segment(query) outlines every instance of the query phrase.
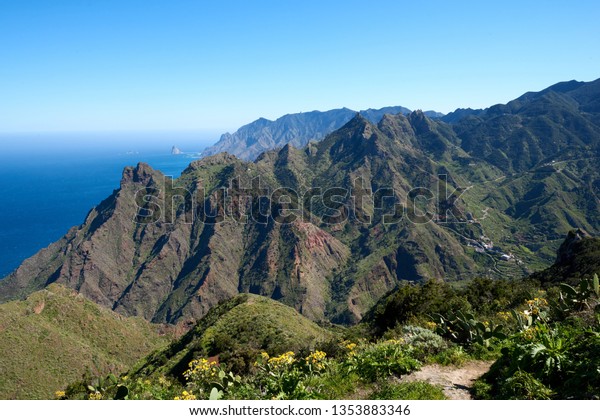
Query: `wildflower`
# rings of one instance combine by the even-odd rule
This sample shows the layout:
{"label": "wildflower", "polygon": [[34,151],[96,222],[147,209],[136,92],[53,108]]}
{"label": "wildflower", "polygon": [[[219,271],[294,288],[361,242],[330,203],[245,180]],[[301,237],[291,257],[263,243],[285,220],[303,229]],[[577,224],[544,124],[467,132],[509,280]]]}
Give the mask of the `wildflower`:
{"label": "wildflower", "polygon": [[187,391],[183,391],[181,396],[178,396],[173,399],[175,400],[196,400],[196,396],[192,393]]}
{"label": "wildflower", "polygon": [[268,364],[272,367],[274,368],[278,368],[283,367],[287,365],[291,365],[295,360],[294,355],[295,357],[295,353],[290,351],[283,354],[277,357],[273,357],[268,360]]}
{"label": "wildflower", "polygon": [[305,358],[306,362],[310,365],[317,370],[321,370],[325,367],[324,366],[323,362],[326,357],[326,353],[322,351],[315,351]]}
{"label": "wildflower", "polygon": [[357,346],[357,344],[355,343],[349,343],[345,346],[349,351],[353,351]]}
{"label": "wildflower", "polygon": [[207,359],[203,358],[198,360],[192,360],[189,364],[189,369],[184,372],[184,377],[188,380],[194,379],[196,377],[212,377],[216,376],[217,372],[217,361],[210,361],[210,363]]}
{"label": "wildflower", "polygon": [[533,341],[535,338],[537,333],[537,329],[536,327],[532,327],[525,330],[522,334],[523,338],[528,341]]}
{"label": "wildflower", "polygon": [[96,391],[94,392],[89,394],[88,396],[89,400],[100,400],[102,399],[102,395],[100,392]]}
{"label": "wildflower", "polygon": [[66,395],[65,391],[62,391],[60,390],[55,392],[55,398],[58,399],[62,399],[66,397]]}

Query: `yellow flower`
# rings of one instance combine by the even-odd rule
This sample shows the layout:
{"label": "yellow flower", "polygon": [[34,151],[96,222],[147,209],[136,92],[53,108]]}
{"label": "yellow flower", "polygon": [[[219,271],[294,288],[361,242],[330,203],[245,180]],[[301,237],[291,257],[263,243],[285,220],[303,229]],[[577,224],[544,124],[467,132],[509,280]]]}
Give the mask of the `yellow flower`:
{"label": "yellow flower", "polygon": [[320,370],[324,368],[323,360],[326,358],[326,353],[322,351],[315,351],[305,358],[306,362],[313,366],[315,369]]}
{"label": "yellow flower", "polygon": [[60,399],[64,398],[66,396],[65,391],[60,391],[60,390],[55,392],[55,398]]}
{"label": "yellow flower", "polygon": [[357,346],[357,344],[355,343],[349,343],[345,346],[347,350],[353,351]]}
{"label": "yellow flower", "polygon": [[536,336],[537,331],[536,327],[531,327],[533,328],[526,329],[522,334],[525,339],[525,340],[530,341],[534,340]]}
{"label": "yellow flower", "polygon": [[184,377],[188,380],[197,379],[197,377],[208,377],[215,376],[218,370],[216,361],[209,362],[207,359],[203,358],[198,360],[192,360],[189,364],[189,369],[184,372]]}
{"label": "yellow flower", "polygon": [[181,396],[177,396],[173,399],[176,400],[196,400],[196,396],[191,392],[185,391],[183,391]]}
{"label": "yellow flower", "polygon": [[101,400],[102,398],[102,394],[100,392],[96,391],[97,392],[90,393],[88,396],[89,400]]}
{"label": "yellow flower", "polygon": [[295,353],[290,351],[283,354],[277,357],[273,357],[268,360],[268,363],[271,367],[276,368],[285,367],[283,366],[291,365],[295,360]]}

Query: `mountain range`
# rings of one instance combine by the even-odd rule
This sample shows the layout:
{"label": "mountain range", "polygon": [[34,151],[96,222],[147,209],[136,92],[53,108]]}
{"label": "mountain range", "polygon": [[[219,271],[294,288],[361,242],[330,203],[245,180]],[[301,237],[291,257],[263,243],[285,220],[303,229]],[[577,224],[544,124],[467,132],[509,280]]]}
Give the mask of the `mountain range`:
{"label": "mountain range", "polygon": [[[353,118],[357,112],[347,108],[342,108],[322,112],[318,111],[290,114],[281,117],[274,121],[263,118],[257,120],[240,128],[232,134],[228,133],[223,134],[218,142],[214,145],[205,149],[202,154],[204,157],[226,152],[244,160],[254,160],[263,152],[283,147],[287,144],[297,148],[302,148],[312,141],[320,141],[327,135],[341,127]],[[358,112],[375,124],[386,114],[410,114],[410,110],[401,106],[392,106],[379,109],[369,109]],[[444,115],[433,111],[425,111],[426,115],[432,118],[438,118]]]}
{"label": "mountain range", "polygon": [[[551,265],[561,240],[570,229],[580,228],[595,236],[600,231],[600,177],[598,172],[600,153],[600,79],[590,83],[565,82],[484,110],[462,110],[433,120],[420,111],[385,114],[375,123],[377,113],[356,113],[345,123],[338,112],[325,113],[331,133],[306,128],[302,133],[322,133],[325,137],[298,150],[291,144],[261,153],[252,163],[224,152],[194,162],[173,182],[144,163],[124,169],[120,188],[91,211],[82,225],[72,228],[64,237],[26,261],[0,283],[0,301],[22,298],[53,283],[63,284],[95,302],[126,316],[140,316],[154,322],[191,325],[221,301],[244,292],[266,296],[291,306],[310,319],[347,323],[357,323],[376,301],[403,281],[420,282],[433,277],[456,283],[476,276],[519,278]],[[273,123],[262,121],[263,127],[285,126],[285,121],[301,121],[300,117],[286,116]]]}

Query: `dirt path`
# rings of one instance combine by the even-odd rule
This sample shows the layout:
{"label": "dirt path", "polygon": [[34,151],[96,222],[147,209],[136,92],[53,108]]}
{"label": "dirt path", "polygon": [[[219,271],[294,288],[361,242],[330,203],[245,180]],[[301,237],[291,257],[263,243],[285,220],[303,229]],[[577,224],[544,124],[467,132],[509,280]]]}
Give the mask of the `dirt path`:
{"label": "dirt path", "polygon": [[444,393],[448,399],[455,400],[469,400],[471,397],[469,390],[475,380],[488,371],[493,362],[477,361],[471,361],[459,368],[454,366],[428,365],[423,367],[420,371],[414,372],[409,375],[402,377],[401,382],[424,381],[436,385],[442,386]]}

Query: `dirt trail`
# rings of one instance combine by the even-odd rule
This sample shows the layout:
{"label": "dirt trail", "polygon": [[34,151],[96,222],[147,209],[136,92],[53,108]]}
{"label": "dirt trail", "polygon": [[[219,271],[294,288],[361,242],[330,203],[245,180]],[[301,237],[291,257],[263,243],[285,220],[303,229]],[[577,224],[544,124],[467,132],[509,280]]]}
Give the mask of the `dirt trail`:
{"label": "dirt trail", "polygon": [[432,384],[441,386],[446,397],[451,400],[470,400],[471,396],[469,390],[475,380],[488,371],[493,362],[477,361],[466,362],[462,367],[436,365],[436,364],[424,366],[421,370],[414,372],[409,375],[402,377],[401,382],[425,381]]}

